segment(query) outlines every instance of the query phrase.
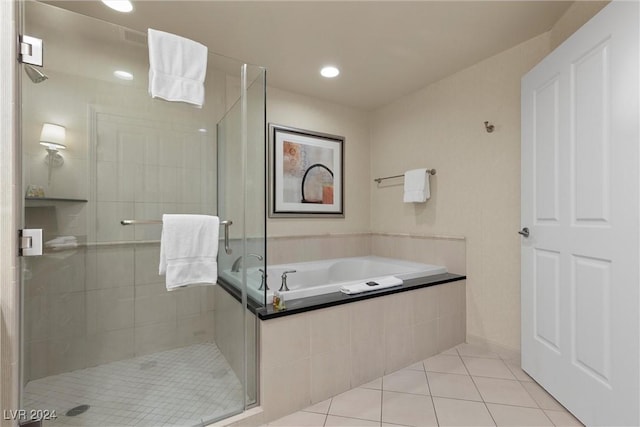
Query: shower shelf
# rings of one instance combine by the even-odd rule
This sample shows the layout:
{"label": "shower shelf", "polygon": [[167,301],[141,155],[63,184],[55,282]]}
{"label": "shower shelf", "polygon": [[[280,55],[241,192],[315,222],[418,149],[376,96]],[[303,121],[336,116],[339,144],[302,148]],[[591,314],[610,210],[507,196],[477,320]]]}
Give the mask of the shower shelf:
{"label": "shower shelf", "polygon": [[41,197],[25,197],[26,202],[27,201],[51,201],[68,202],[85,203],[89,201],[86,199],[81,199],[63,198]]}

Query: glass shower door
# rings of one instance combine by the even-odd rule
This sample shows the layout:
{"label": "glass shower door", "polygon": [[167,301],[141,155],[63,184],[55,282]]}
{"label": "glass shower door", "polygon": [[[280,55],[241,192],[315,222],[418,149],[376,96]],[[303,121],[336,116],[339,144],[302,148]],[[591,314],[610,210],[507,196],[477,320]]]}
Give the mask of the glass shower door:
{"label": "glass shower door", "polygon": [[237,98],[217,126],[218,170],[218,211],[221,219],[228,224],[222,229],[228,233],[221,236],[219,247],[219,268],[221,279],[235,297],[235,304],[229,295],[223,297],[229,300],[223,305],[230,308],[235,305],[246,308],[240,312],[234,312],[234,321],[228,324],[216,323],[216,335],[220,346],[237,354],[245,354],[244,360],[234,357],[233,370],[245,379],[247,406],[257,402],[257,320],[250,308],[262,304],[259,288],[263,271],[266,271],[265,160],[265,72],[263,68],[244,64],[241,68],[241,77]]}
{"label": "glass shower door", "polygon": [[[216,201],[221,179],[235,180],[218,173],[216,124],[226,115],[230,82],[238,81],[243,63],[210,53],[204,108],[150,98],[147,92],[148,60],[146,35],[39,2],[23,2],[24,32],[45,41],[44,79],[32,79],[32,69],[22,79],[22,136],[24,201],[24,228],[43,228],[45,246],[43,256],[22,259],[22,303],[21,408],[54,411],[57,419],[44,421],[45,425],[202,425],[242,411],[255,395],[255,386],[248,391],[245,369],[248,355],[244,329],[236,346],[227,345],[231,334],[222,328],[244,318],[247,310],[219,286],[191,287],[168,292],[158,271],[161,218],[164,213],[223,215]],[[245,253],[245,193],[230,192],[227,200],[238,209],[232,230],[234,256]],[[246,118],[233,123],[235,134],[242,135],[241,124],[248,125]],[[219,271],[228,268],[221,249]],[[123,225],[122,220],[140,221],[135,225]]]}

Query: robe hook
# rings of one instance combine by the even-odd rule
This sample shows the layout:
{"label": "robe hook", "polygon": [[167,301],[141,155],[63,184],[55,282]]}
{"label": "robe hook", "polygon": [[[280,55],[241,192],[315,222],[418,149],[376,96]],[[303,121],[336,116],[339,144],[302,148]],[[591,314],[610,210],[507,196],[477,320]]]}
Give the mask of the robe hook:
{"label": "robe hook", "polygon": [[488,120],[487,122],[486,120],[484,123],[487,133],[492,133],[494,131],[495,127],[493,124],[489,124]]}

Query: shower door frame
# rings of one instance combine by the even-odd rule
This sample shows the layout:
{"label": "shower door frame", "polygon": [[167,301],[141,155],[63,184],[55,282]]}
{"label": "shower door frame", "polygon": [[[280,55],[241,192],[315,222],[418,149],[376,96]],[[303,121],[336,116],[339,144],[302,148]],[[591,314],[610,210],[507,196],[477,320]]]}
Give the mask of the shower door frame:
{"label": "shower door frame", "polygon": [[19,392],[20,330],[21,321],[20,304],[20,280],[19,269],[20,261],[18,257],[16,232],[21,222],[20,213],[23,207],[21,197],[21,182],[20,115],[20,86],[21,82],[20,65],[17,60],[17,43],[20,26],[20,3],[3,1],[0,5],[0,20],[3,24],[0,29],[0,73],[3,77],[0,81],[0,240],[1,249],[0,254],[0,306],[2,321],[0,332],[0,399],[4,416],[0,419],[0,426],[12,425],[12,421],[5,419],[4,410],[18,409]]}

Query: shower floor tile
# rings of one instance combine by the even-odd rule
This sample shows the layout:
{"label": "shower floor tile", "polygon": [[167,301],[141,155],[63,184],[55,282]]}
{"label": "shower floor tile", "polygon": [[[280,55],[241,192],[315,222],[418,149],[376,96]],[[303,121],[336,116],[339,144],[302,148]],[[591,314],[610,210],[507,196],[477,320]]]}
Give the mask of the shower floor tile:
{"label": "shower floor tile", "polygon": [[[29,410],[55,410],[58,419],[43,422],[45,426],[148,426],[171,425],[189,426],[200,425],[205,421],[221,417],[243,406],[241,383],[215,344],[205,343],[147,355],[47,377],[31,381],[24,387],[23,408]],[[64,415],[68,410],[81,405],[91,405],[87,412],[71,417]]]}

